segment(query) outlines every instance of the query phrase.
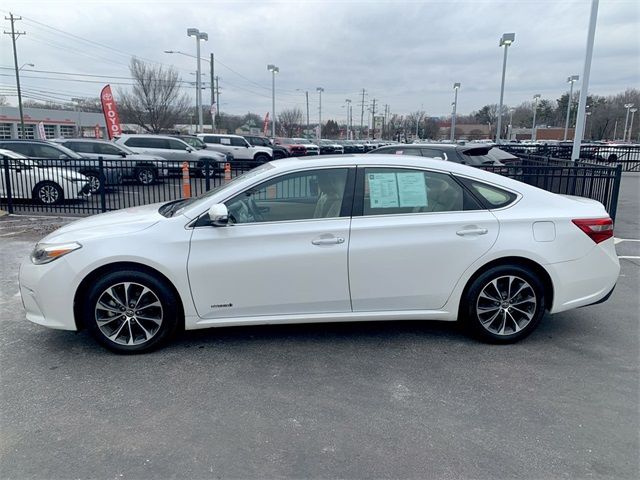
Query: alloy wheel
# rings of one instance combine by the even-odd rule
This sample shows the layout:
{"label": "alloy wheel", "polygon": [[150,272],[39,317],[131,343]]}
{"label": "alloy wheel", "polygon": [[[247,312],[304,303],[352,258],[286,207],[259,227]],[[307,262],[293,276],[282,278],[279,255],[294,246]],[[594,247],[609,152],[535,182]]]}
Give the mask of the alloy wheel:
{"label": "alloy wheel", "polygon": [[89,181],[88,183],[89,183],[91,193],[96,193],[100,190],[101,184],[100,178],[94,175],[90,174],[87,177]]}
{"label": "alloy wheel", "polygon": [[141,345],[152,339],[160,329],[163,319],[163,308],[158,296],[153,290],[141,284],[132,282],[121,282],[108,287],[99,297],[95,307],[95,320],[100,331],[106,338],[119,345]]}
{"label": "alloy wheel", "polygon": [[59,192],[55,185],[49,184],[40,187],[38,191],[38,197],[43,204],[55,204],[59,199]]}
{"label": "alloy wheel", "polygon": [[537,301],[536,293],[532,286],[525,280],[515,275],[508,275],[495,278],[485,285],[478,296],[476,304],[476,314],[483,328],[494,335],[507,336],[515,334],[521,331],[533,320],[536,313]]}

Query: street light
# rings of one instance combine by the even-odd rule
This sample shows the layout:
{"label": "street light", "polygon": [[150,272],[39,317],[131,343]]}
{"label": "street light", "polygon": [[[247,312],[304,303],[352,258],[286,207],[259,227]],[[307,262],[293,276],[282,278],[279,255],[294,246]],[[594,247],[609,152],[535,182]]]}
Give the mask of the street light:
{"label": "street light", "polygon": [[455,141],[455,129],[456,119],[457,99],[458,91],[461,85],[461,84],[456,82],[453,86],[454,92],[455,90],[454,99],[452,116],[451,127],[451,133],[450,137],[451,141]]}
{"label": "street light", "polygon": [[198,113],[198,128],[199,132],[203,132],[203,120],[202,103],[201,80],[201,70],[200,47],[200,40],[208,41],[208,34],[205,32],[201,32],[196,28],[187,28],[187,36],[189,37],[193,36],[196,40],[197,47],[196,51],[197,59],[196,92],[196,101]]}
{"label": "street light", "polygon": [[346,137],[348,141],[350,138],[350,117],[351,99],[345,99],[346,107],[346,114],[347,118],[346,127]]}
{"label": "street light", "polygon": [[19,71],[23,69],[26,66],[32,67],[32,68],[36,66],[32,63],[26,63],[24,64],[18,69]]}
{"label": "street light", "polygon": [[318,143],[321,139],[322,137],[322,123],[321,125],[322,119],[322,93],[325,89],[321,87],[317,87],[316,90],[319,94],[319,124],[317,133],[318,137]]}
{"label": "street light", "polygon": [[512,140],[513,132],[513,114],[515,110],[515,108],[511,107],[513,108],[509,108],[510,117],[508,129],[508,139],[506,140],[510,141]]}
{"label": "street light", "polygon": [[635,114],[638,109],[636,108],[632,108],[630,109],[631,115],[631,119],[629,129],[628,140],[631,141],[631,137]]}
{"label": "street light", "polygon": [[[305,93],[306,109],[306,124],[307,128],[306,129],[308,133],[309,127],[309,106],[308,91],[306,90],[303,92]],[[298,91],[302,92],[304,90],[300,89],[296,89],[296,91]]]}
{"label": "street light", "polygon": [[573,87],[575,82],[579,80],[579,75],[572,75],[567,78],[567,82],[570,83],[570,91],[567,104],[567,110],[565,127],[564,132],[564,141],[567,140],[570,117],[571,106]]}
{"label": "street light", "polygon": [[536,118],[538,103],[539,98],[540,99],[541,95],[536,93],[533,97],[534,101],[534,105],[533,118],[531,136],[531,140],[534,141],[536,140]]}
{"label": "street light", "polygon": [[498,117],[496,135],[496,143],[500,143],[501,130],[502,122],[502,116],[503,102],[506,67],[508,47],[515,41],[515,33],[504,33],[501,38],[499,44],[500,47],[504,46],[504,56],[503,61],[502,76],[500,98]]}
{"label": "street light", "polygon": [[626,113],[625,126],[623,133],[623,142],[626,141],[627,134],[627,130],[630,110],[635,105],[632,103],[623,104],[627,111]]}
{"label": "street light", "polygon": [[272,132],[272,137],[275,138],[276,134],[276,125],[275,102],[275,74],[279,72],[279,68],[272,64],[268,64],[267,68],[272,74]]}

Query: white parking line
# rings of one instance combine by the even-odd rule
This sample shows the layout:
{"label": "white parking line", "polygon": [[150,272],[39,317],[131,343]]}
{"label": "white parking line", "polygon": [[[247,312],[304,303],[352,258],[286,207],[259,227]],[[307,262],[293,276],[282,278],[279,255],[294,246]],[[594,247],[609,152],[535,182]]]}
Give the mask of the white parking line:
{"label": "white parking line", "polygon": [[16,235],[22,233],[23,233],[27,230],[21,230],[21,231],[5,233],[6,234],[1,234],[0,237],[6,237]]}

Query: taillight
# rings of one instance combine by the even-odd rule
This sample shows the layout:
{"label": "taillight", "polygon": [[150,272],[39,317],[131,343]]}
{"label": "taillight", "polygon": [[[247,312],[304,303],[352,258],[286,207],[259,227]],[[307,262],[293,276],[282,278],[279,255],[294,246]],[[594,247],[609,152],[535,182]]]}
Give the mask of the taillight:
{"label": "taillight", "polygon": [[609,218],[601,218],[597,219],[575,219],[571,221],[593,240],[597,244],[613,237],[613,221]]}

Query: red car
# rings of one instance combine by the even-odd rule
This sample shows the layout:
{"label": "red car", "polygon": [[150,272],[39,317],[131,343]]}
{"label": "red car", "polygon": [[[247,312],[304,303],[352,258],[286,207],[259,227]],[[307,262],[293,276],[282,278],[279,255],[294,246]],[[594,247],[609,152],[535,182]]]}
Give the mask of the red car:
{"label": "red car", "polygon": [[286,148],[290,156],[296,157],[301,156],[307,156],[307,150],[305,145],[301,144],[290,138],[275,138],[274,143],[276,145],[280,145],[285,148]]}

